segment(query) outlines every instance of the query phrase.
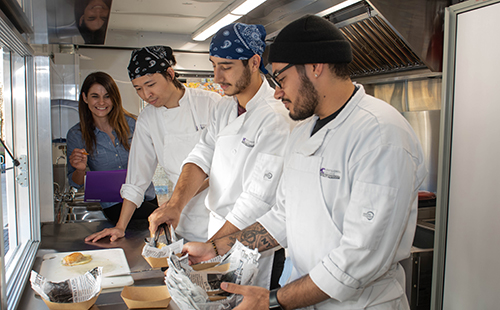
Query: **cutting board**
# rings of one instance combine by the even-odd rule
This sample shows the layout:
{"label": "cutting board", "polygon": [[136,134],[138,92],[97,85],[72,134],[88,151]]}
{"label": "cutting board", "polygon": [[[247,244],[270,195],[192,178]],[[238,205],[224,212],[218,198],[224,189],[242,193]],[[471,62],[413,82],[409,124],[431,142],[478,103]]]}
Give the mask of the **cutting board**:
{"label": "cutting board", "polygon": [[66,256],[75,252],[67,252],[51,253],[44,255],[39,274],[51,281],[56,282],[64,281],[64,280],[82,275],[95,267],[103,267],[103,276],[101,285],[103,289],[122,287],[131,285],[135,282],[131,276],[110,277],[108,279],[105,275],[121,274],[131,272],[123,249],[119,248],[112,249],[107,249],[84,251],[78,251],[85,255],[91,255],[92,261],[86,264],[74,266],[62,266],[62,259]]}

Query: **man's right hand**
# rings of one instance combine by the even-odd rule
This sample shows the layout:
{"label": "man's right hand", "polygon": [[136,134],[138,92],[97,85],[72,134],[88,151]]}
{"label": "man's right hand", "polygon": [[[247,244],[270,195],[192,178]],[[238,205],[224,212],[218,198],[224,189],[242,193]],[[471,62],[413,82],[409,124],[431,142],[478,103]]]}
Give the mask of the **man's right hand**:
{"label": "man's right hand", "polygon": [[206,261],[215,257],[216,255],[215,251],[211,243],[193,242],[189,242],[184,245],[182,251],[183,254],[188,253],[189,255],[189,264],[191,265]]}
{"label": "man's right hand", "polygon": [[158,227],[159,226],[164,223],[171,225],[175,229],[179,223],[180,215],[182,210],[171,205],[169,202],[163,204],[152,213],[148,218],[149,222],[149,228],[151,236],[154,236]]}

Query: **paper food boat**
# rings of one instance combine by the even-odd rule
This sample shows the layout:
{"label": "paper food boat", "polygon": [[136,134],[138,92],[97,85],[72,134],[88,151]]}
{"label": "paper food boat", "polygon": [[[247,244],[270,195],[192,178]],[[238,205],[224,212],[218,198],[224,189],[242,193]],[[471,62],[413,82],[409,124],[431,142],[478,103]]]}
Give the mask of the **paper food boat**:
{"label": "paper food boat", "polygon": [[171,298],[167,288],[164,284],[163,286],[125,286],[122,292],[121,296],[124,301],[129,309],[160,308],[167,308],[170,302]]}

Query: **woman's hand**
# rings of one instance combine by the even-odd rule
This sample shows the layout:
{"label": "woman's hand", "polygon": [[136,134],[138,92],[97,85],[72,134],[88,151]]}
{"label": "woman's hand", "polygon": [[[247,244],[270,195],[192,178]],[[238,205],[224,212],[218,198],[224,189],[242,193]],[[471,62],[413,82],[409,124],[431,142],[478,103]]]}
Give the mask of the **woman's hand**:
{"label": "woman's hand", "polygon": [[85,171],[85,170],[87,166],[87,157],[88,153],[84,150],[86,149],[81,149],[75,148],[72,152],[69,158],[70,160],[70,165],[76,169],[76,170]]}

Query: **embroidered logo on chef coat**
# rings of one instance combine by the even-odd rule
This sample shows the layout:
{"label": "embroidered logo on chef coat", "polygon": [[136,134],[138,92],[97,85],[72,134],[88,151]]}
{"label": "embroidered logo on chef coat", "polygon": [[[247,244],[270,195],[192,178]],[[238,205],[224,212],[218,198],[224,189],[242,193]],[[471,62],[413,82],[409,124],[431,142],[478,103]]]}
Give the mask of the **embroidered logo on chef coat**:
{"label": "embroidered logo on chef coat", "polygon": [[340,175],[341,175],[340,171],[336,170],[327,169],[325,168],[321,168],[320,171],[320,175],[321,177],[325,177],[331,179],[340,179]]}
{"label": "embroidered logo on chef coat", "polygon": [[207,127],[206,124],[201,124],[198,126],[196,126],[196,131],[200,131],[206,128]]}
{"label": "embroidered logo on chef coat", "polygon": [[254,147],[255,143],[256,142],[246,139],[248,138],[243,138],[242,141],[243,144],[248,147]]}
{"label": "embroidered logo on chef coat", "polygon": [[362,216],[363,216],[365,222],[372,222],[375,216],[375,212],[372,210],[363,210]]}

